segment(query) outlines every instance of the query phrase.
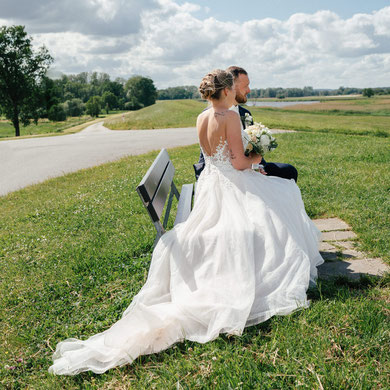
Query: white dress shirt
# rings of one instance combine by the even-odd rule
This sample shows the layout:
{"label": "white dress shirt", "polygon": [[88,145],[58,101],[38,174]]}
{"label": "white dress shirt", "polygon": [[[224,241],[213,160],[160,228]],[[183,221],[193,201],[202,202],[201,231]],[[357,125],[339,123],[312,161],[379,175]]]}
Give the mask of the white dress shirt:
{"label": "white dress shirt", "polygon": [[[230,111],[231,110],[237,113],[239,116],[240,118],[239,108],[238,105],[233,105],[230,107]],[[245,130],[244,129],[241,119],[241,117],[240,119],[241,131]]]}

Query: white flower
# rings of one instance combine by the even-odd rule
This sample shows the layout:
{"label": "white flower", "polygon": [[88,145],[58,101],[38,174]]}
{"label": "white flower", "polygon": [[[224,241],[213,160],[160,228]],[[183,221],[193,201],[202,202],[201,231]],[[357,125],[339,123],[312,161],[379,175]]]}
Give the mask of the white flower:
{"label": "white flower", "polygon": [[249,126],[245,130],[245,139],[249,142],[246,148],[246,152],[252,151],[258,154],[262,155],[276,148],[277,144],[275,139],[272,135],[271,131],[265,126],[258,122],[254,122],[254,124]]}
{"label": "white flower", "polygon": [[269,136],[267,135],[261,135],[260,140],[261,145],[267,147],[269,146],[271,141]]}

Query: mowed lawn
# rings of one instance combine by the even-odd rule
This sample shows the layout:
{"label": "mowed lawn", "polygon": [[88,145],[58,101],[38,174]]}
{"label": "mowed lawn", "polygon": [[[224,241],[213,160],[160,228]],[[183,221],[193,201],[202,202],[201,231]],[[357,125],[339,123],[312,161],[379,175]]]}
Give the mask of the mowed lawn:
{"label": "mowed lawn", "polygon": [[[102,114],[97,118],[95,119],[88,115],[84,115],[80,117],[68,117],[67,120],[58,122],[50,121],[46,118],[41,119],[40,118],[36,126],[33,122],[27,126],[20,125],[20,137],[26,137],[38,135],[39,136],[60,135],[78,132],[90,124],[103,120],[108,117],[114,117],[119,115],[123,112],[112,111],[107,114]],[[2,139],[15,137],[15,130],[11,122],[2,117],[0,120],[0,140]]]}
{"label": "mowed lawn", "polygon": [[346,134],[371,135],[382,137],[390,137],[390,115],[374,115],[368,114],[364,115],[339,112],[329,112],[325,111],[312,113],[308,108],[304,111],[298,111],[287,109],[260,108],[256,107],[249,107],[255,121],[259,121],[270,128],[285,129],[291,129],[299,131],[303,131]]}
{"label": "mowed lawn", "polygon": [[[65,130],[92,120],[91,116],[84,116],[82,117],[69,117],[66,121],[56,122],[50,121],[47,119],[39,119],[37,126],[33,123],[25,127],[20,123],[20,135],[22,136],[39,135],[57,133],[63,133]],[[4,119],[0,121],[0,139],[3,138],[15,137],[15,130],[11,122]]]}
{"label": "mowed lawn", "polygon": [[[222,337],[204,345],[185,341],[161,353],[138,358],[132,365],[113,369],[102,375],[84,373],[75,377],[56,377],[48,374],[52,352],[58,342],[69,337],[85,338],[106,329],[118,319],[145,281],[151,256],[154,229],[135,191],[137,185],[156,156],[158,151],[146,155],[130,157],[115,162],[50,180],[0,198],[0,387],[11,389],[166,389],[253,389],[383,389],[388,386],[390,329],[390,294],[389,277],[351,282],[341,278],[334,281],[319,281],[318,287],[308,292],[312,302],[310,308],[284,317],[275,317],[262,324],[247,328],[242,337]],[[279,147],[268,160],[290,162],[299,170],[299,184],[308,214],[313,218],[337,216],[349,223],[358,236],[357,243],[359,249],[390,262],[390,165],[389,138],[329,133],[301,133],[278,134]],[[194,180],[192,163],[197,160],[199,148],[195,145],[168,151],[178,172],[175,181],[178,186]]]}
{"label": "mowed lawn", "polygon": [[194,100],[167,100],[163,101],[158,101],[153,105],[137,111],[133,111],[126,113],[123,117],[119,118],[105,120],[104,125],[112,130],[125,129],[148,129],[167,128],[194,127],[196,124],[196,118],[207,106],[206,102]]}
{"label": "mowed lawn", "polygon": [[307,105],[299,104],[282,108],[249,107],[255,119],[262,122],[270,128],[291,129],[302,131],[307,131],[326,132],[348,134],[373,135],[383,137],[390,137],[390,97],[385,95],[371,98],[329,99],[323,100],[317,103]]}
{"label": "mowed lawn", "polygon": [[[348,134],[371,135],[386,137],[390,136],[390,98],[386,96],[379,96],[368,99],[364,99],[360,97],[345,99],[326,99],[317,104],[292,106],[283,108],[248,107],[253,115],[255,121],[261,122],[271,128],[290,129],[302,131]],[[158,101],[156,104],[140,110],[127,113],[122,118],[109,119],[104,122],[105,126],[111,129],[146,129],[176,127],[195,127],[197,115],[207,106],[204,102],[192,100],[177,100],[175,101]]]}

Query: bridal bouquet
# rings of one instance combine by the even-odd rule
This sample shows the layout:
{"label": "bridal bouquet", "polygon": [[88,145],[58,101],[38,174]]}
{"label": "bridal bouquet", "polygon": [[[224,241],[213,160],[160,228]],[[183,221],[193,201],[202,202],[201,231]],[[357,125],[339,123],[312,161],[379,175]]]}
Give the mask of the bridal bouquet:
{"label": "bridal bouquet", "polygon": [[256,154],[263,155],[272,150],[276,148],[278,145],[270,130],[267,127],[260,123],[254,122],[254,124],[248,127],[244,130],[246,139],[247,139],[248,143],[245,151],[245,155],[248,156],[250,152],[255,152]]}

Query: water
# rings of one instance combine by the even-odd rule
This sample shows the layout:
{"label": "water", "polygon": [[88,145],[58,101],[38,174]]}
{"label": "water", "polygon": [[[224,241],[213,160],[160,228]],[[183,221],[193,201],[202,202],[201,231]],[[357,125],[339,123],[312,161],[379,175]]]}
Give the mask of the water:
{"label": "water", "polygon": [[305,104],[309,104],[320,103],[320,101],[282,101],[284,102],[278,101],[253,101],[247,100],[249,101],[245,104],[248,106],[265,107],[273,107],[280,108],[288,106]]}

